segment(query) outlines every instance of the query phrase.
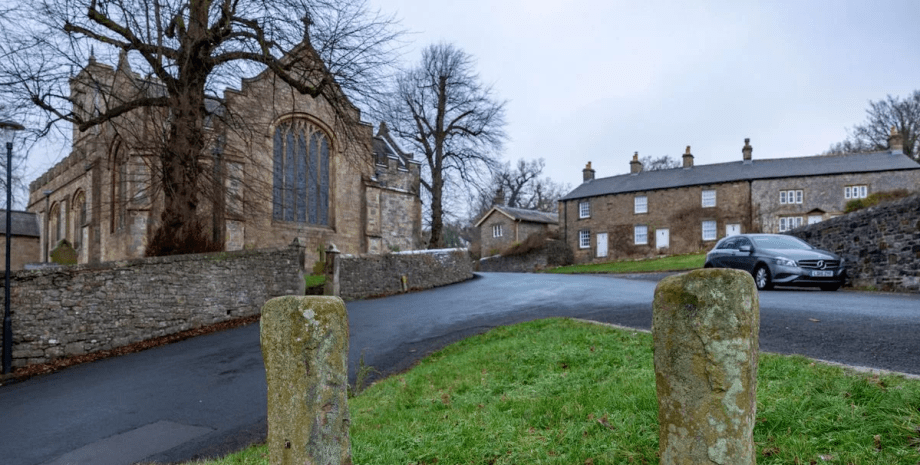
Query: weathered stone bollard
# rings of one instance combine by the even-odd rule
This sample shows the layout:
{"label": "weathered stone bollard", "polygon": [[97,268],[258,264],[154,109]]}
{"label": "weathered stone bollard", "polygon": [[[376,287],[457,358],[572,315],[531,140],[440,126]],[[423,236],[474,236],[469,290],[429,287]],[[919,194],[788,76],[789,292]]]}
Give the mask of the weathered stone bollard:
{"label": "weathered stone bollard", "polygon": [[710,464],[743,465],[756,463],[753,435],[756,411],[756,383],[759,343],[759,302],[756,287],[751,276],[743,271],[727,269],[704,269],[666,278],[660,282],[655,290],[653,318],[654,360],[659,411],[660,464]]}
{"label": "weathered stone bollard", "polygon": [[347,402],[347,362],[349,335],[347,315],[343,301],[339,297],[323,296],[287,296],[269,300],[262,309],[261,324],[261,347],[266,370],[268,393],[268,444],[270,464],[323,465],[352,465],[349,431],[350,419]]}

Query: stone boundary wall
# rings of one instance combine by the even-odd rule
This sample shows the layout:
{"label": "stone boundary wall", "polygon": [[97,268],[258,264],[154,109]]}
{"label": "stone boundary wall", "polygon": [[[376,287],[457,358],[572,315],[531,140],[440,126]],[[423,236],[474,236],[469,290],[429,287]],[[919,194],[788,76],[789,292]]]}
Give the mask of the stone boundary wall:
{"label": "stone boundary wall", "polygon": [[439,249],[434,250],[402,252],[379,255],[368,255],[356,256],[344,255],[336,257],[338,273],[339,296],[345,300],[354,300],[369,297],[394,294],[410,290],[426,289],[473,279],[472,264],[468,251],[464,249]]}
{"label": "stone boundary wall", "polygon": [[13,367],[45,363],[61,357],[80,355],[119,347],[149,339],[260,313],[262,306],[272,297],[304,294],[303,266],[305,249],[298,244],[281,248],[148,258],[125,261],[20,271],[11,276],[11,299],[13,339]]}
{"label": "stone boundary wall", "polygon": [[915,293],[920,292],[920,193],[906,198],[872,207],[791,231],[789,234],[805,240],[814,246],[831,251],[843,257],[851,283],[856,286],[873,286],[881,289]]}
{"label": "stone boundary wall", "polygon": [[547,268],[568,265],[574,262],[574,255],[562,240],[553,240],[547,242],[545,246],[520,255],[503,256],[499,255],[479,259],[477,271],[488,272],[530,272],[539,271]]}

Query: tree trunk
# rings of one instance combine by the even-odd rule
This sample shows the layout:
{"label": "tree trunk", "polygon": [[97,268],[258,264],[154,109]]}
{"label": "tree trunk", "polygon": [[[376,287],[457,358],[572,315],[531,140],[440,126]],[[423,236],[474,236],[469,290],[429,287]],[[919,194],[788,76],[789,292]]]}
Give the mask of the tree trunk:
{"label": "tree trunk", "polygon": [[432,179],[431,204],[431,234],[428,249],[438,249],[444,247],[443,236],[443,207],[442,203],[443,179],[440,172],[432,172]]}
{"label": "tree trunk", "polygon": [[214,251],[216,247],[199,216],[198,205],[201,193],[207,190],[202,185],[201,157],[207,146],[205,138],[205,81],[210,71],[205,65],[194,60],[188,60],[186,65],[181,69],[170,98],[171,122],[161,161],[163,190],[165,203],[159,226],[155,230],[148,246],[147,255],[152,256],[195,253]]}

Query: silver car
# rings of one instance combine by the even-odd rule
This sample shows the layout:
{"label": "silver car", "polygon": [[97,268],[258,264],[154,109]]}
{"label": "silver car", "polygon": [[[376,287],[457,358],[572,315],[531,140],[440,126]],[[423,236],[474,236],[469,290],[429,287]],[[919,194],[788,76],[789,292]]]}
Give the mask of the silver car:
{"label": "silver car", "polygon": [[722,238],[707,255],[704,267],[708,268],[715,267],[739,269],[751,273],[758,289],[763,290],[771,289],[774,285],[819,287],[826,291],[836,291],[846,282],[846,272],[842,258],[830,252],[814,248],[805,241],[791,236],[775,234],[742,234]]}

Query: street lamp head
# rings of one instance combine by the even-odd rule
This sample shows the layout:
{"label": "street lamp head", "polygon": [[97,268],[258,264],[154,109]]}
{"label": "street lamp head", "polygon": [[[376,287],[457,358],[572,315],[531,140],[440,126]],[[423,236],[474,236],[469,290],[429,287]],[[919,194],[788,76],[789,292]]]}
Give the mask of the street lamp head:
{"label": "street lamp head", "polygon": [[26,129],[22,125],[12,121],[8,121],[0,120],[0,142],[12,143],[15,131]]}

